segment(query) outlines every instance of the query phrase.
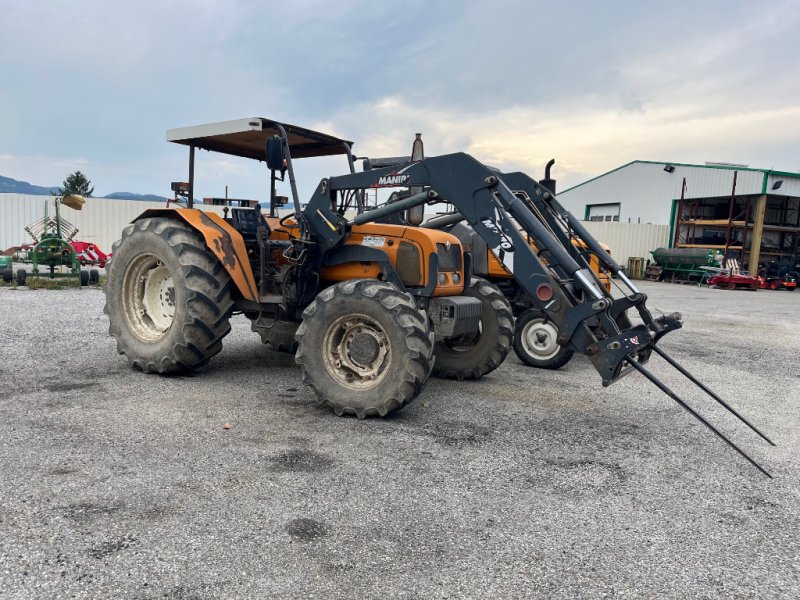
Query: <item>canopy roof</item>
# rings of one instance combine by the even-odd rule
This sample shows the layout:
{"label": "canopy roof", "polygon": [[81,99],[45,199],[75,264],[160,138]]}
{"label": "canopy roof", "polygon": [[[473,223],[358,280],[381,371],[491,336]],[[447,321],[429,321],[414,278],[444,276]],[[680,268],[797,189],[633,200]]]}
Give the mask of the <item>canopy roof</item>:
{"label": "canopy roof", "polygon": [[352,149],[353,142],[301,127],[258,117],[247,118],[167,130],[167,141],[230,155],[264,161],[265,157],[265,143],[269,137],[280,134],[278,124],[282,125],[286,131],[292,158],[298,158],[347,154],[346,146]]}

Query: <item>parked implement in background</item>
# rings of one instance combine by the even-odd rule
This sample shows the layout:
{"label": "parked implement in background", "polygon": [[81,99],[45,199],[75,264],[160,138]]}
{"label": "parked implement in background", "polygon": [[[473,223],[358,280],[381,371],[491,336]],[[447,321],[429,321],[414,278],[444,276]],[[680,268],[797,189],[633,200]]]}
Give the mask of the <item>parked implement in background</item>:
{"label": "parked implement in background", "polygon": [[790,275],[784,275],[784,277],[759,275],[757,278],[742,273],[734,274],[727,272],[723,272],[714,275],[708,279],[709,286],[725,289],[744,289],[749,290],[762,289],[794,291],[797,286],[796,279]]}
{"label": "parked implement in background", "polygon": [[797,286],[797,281],[795,277],[789,274],[782,276],[778,276],[764,275],[760,276],[760,287],[764,289],[778,290],[783,289],[789,291],[794,291]]}
{"label": "parked implement in background", "polygon": [[[108,271],[106,311],[119,349],[135,367],[153,373],[182,372],[207,363],[220,349],[233,312],[246,313],[268,337],[276,326],[298,324],[296,359],[307,383],[337,414],[386,415],[413,400],[422,391],[438,352],[446,345],[452,360],[486,360],[485,353],[470,352],[475,347],[496,348],[505,328],[499,317],[511,308],[503,296],[485,293],[483,283],[471,277],[471,254],[463,252],[460,240],[447,232],[378,222],[391,214],[411,215],[428,202],[448,201],[506,268],[535,307],[557,326],[559,345],[588,356],[606,386],[636,369],[764,473],[763,469],[644,367],[654,351],[758,433],[751,425],[656,346],[664,335],[681,327],[680,314],[652,317],[644,296],[579,221],[562,208],[548,188],[521,173],[497,173],[465,153],[456,153],[355,173],[350,141],[260,117],[169,131],[168,140],[189,146],[190,166],[186,209],[149,210],[124,229]],[[271,176],[270,215],[264,216],[259,208],[233,207],[225,217],[193,209],[194,157],[197,148],[265,161]],[[294,159],[342,154],[348,158],[349,174],[321,179],[307,204],[301,205],[294,175]],[[364,211],[364,191],[372,188],[403,188],[410,195],[369,211]],[[590,267],[591,254],[626,288],[625,296],[613,299]],[[294,213],[278,219],[276,182],[288,180]],[[625,313],[634,308],[642,322],[634,325]],[[351,219],[346,216],[352,206],[359,213]]]}
{"label": "parked implement in background", "polygon": [[5,283],[10,283],[13,279],[13,267],[12,256],[8,255],[0,255],[0,275]]}
{"label": "parked implement in background", "polygon": [[697,248],[662,248],[651,251],[656,265],[663,267],[659,280],[678,283],[692,283],[701,284],[706,282],[715,269],[719,268],[723,259],[723,253],[711,249]]}
{"label": "parked implement in background", "polygon": [[759,274],[761,281],[761,287],[766,289],[777,290],[784,289],[788,291],[793,291],[797,286],[798,272],[792,269],[793,265],[790,261],[782,260],[775,260],[759,265]]}
{"label": "parked implement in background", "polygon": [[98,247],[93,243],[71,239],[70,243],[77,256],[78,261],[82,267],[90,266],[94,266],[103,269],[112,256],[106,254]]}
{"label": "parked implement in background", "polygon": [[35,243],[21,246],[14,254],[14,261],[31,264],[31,273],[20,267],[16,273],[17,285],[25,285],[28,277],[38,277],[51,279],[62,278],[74,278],[79,280],[81,286],[99,283],[99,271],[95,269],[88,271],[82,270],[80,261],[71,241],[79,230],[60,215],[61,206],[67,206],[76,210],[81,210],[85,202],[83,196],[73,195],[52,198],[54,212],[52,218],[49,213],[50,199],[44,202],[44,216],[25,228]]}

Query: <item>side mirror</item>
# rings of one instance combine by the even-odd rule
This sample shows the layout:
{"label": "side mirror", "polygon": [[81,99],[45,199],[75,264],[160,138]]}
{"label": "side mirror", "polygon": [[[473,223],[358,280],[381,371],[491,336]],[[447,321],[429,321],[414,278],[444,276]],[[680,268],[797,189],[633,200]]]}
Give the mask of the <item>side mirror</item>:
{"label": "side mirror", "polygon": [[285,170],[284,163],[283,142],[281,136],[275,135],[267,139],[266,144],[266,162],[269,169],[281,171]]}

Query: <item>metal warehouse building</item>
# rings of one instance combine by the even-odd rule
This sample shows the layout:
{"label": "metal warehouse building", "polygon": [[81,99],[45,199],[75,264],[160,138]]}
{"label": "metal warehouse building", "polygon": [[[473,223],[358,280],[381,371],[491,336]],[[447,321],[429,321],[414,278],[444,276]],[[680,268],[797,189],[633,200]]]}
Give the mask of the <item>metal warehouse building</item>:
{"label": "metal warehouse building", "polygon": [[800,269],[800,173],[750,168],[744,165],[713,163],[702,165],[637,160],[559,193],[558,198],[568,210],[590,222],[647,223],[669,225],[669,245],[679,247],[711,248],[723,250],[728,256],[737,258],[754,273],[760,263],[774,262],[792,270]]}

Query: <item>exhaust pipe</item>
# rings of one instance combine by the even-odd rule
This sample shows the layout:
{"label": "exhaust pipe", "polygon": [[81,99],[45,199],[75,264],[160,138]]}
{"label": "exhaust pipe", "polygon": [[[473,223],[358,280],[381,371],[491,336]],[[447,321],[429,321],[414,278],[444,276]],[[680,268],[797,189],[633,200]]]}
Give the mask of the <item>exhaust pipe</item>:
{"label": "exhaust pipe", "polygon": [[547,164],[545,168],[545,178],[538,182],[545,187],[551,194],[555,195],[556,191],[556,180],[551,178],[550,173],[551,168],[555,163],[555,159],[551,159]]}

